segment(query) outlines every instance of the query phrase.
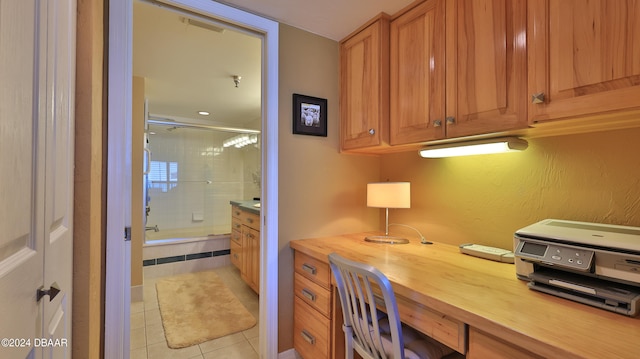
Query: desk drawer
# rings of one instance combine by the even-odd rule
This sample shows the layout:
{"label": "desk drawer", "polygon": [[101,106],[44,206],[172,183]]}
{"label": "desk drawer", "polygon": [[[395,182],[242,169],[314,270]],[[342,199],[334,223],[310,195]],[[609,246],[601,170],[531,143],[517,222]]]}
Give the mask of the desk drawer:
{"label": "desk drawer", "polygon": [[469,332],[469,351],[466,358],[473,359],[482,359],[486,358],[499,359],[509,359],[513,358],[524,359],[542,359],[543,357],[532,353],[492,336],[470,327]]}
{"label": "desk drawer", "polygon": [[457,351],[463,354],[466,352],[466,324],[460,321],[451,318],[441,313],[437,312],[418,303],[400,296],[396,295],[396,299],[401,321]]}
{"label": "desk drawer", "polygon": [[329,357],[330,337],[330,320],[322,315],[307,304],[299,297],[295,295],[294,300],[294,346],[298,353],[305,359],[325,359]]}
{"label": "desk drawer", "polygon": [[327,289],[331,289],[331,271],[328,263],[325,263],[300,252],[296,251],[294,260],[295,268],[295,272],[296,272]]}
{"label": "desk drawer", "polygon": [[324,315],[329,318],[331,311],[331,291],[324,288],[298,273],[295,273],[294,290],[296,295],[310,306]]}

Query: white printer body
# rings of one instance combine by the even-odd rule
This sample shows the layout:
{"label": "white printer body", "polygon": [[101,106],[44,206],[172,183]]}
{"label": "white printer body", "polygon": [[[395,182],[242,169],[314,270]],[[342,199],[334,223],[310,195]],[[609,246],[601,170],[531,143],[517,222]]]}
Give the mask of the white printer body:
{"label": "white printer body", "polygon": [[630,316],[637,316],[640,312],[640,228],[635,227],[551,219],[546,219],[514,232],[514,252],[516,272],[519,279],[529,281],[528,286],[532,289]]}

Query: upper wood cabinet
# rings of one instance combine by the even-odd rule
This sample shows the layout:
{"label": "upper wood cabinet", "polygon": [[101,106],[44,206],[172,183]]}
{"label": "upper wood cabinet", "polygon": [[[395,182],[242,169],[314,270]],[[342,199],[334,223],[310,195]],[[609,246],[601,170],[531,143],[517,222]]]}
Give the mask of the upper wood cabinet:
{"label": "upper wood cabinet", "polygon": [[526,2],[515,0],[493,0],[455,1],[431,0],[420,4],[393,20],[390,27],[391,70],[390,75],[391,90],[390,141],[392,145],[404,144],[523,128],[527,126],[526,77],[527,72],[526,31]]}
{"label": "upper wood cabinet", "polygon": [[341,123],[341,150],[349,150],[379,146],[388,145],[389,92],[389,15],[381,14],[363,28],[341,42],[340,49],[340,72],[341,88],[340,101]]}
{"label": "upper wood cabinet", "polygon": [[529,96],[543,94],[529,104],[529,117],[532,124],[550,120],[584,116],[608,112],[640,108],[640,3],[631,0],[601,1],[554,0],[528,0]]}
{"label": "upper wood cabinet", "polygon": [[526,128],[528,124],[527,117],[527,58],[526,37],[527,25],[526,2],[519,0],[459,0],[447,1],[446,8],[446,134],[449,138]]}
{"label": "upper wood cabinet", "polygon": [[390,110],[390,141],[392,145],[412,143],[442,138],[445,136],[444,124],[445,86],[445,61],[444,1],[436,0],[422,3],[392,21],[390,28]]}

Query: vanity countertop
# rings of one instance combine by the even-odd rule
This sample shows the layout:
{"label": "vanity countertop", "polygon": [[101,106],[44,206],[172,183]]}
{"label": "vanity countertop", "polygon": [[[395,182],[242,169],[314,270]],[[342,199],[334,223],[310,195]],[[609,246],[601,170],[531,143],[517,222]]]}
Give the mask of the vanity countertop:
{"label": "vanity countertop", "polygon": [[258,205],[256,208],[256,204],[260,205],[260,201],[254,200],[240,200],[238,201],[230,201],[231,206],[232,205],[237,206],[242,210],[252,213],[256,214],[260,214],[260,208]]}

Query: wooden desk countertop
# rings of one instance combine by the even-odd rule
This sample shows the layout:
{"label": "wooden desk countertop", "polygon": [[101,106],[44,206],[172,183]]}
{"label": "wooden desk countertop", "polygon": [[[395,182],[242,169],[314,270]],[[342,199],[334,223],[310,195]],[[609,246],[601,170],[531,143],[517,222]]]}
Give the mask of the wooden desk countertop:
{"label": "wooden desk countertop", "polygon": [[370,243],[362,239],[367,235],[380,233],[361,233],[319,238],[296,240],[290,242],[290,247],[327,263],[328,254],[335,252],[347,258],[375,266],[389,278],[396,294],[408,298],[531,352],[547,358],[640,358],[640,318],[632,318],[550,295],[529,290],[525,282],[516,278],[515,265],[487,260],[461,254],[456,246],[437,243],[429,245],[421,244],[417,238],[410,238],[411,243],[396,245]]}

